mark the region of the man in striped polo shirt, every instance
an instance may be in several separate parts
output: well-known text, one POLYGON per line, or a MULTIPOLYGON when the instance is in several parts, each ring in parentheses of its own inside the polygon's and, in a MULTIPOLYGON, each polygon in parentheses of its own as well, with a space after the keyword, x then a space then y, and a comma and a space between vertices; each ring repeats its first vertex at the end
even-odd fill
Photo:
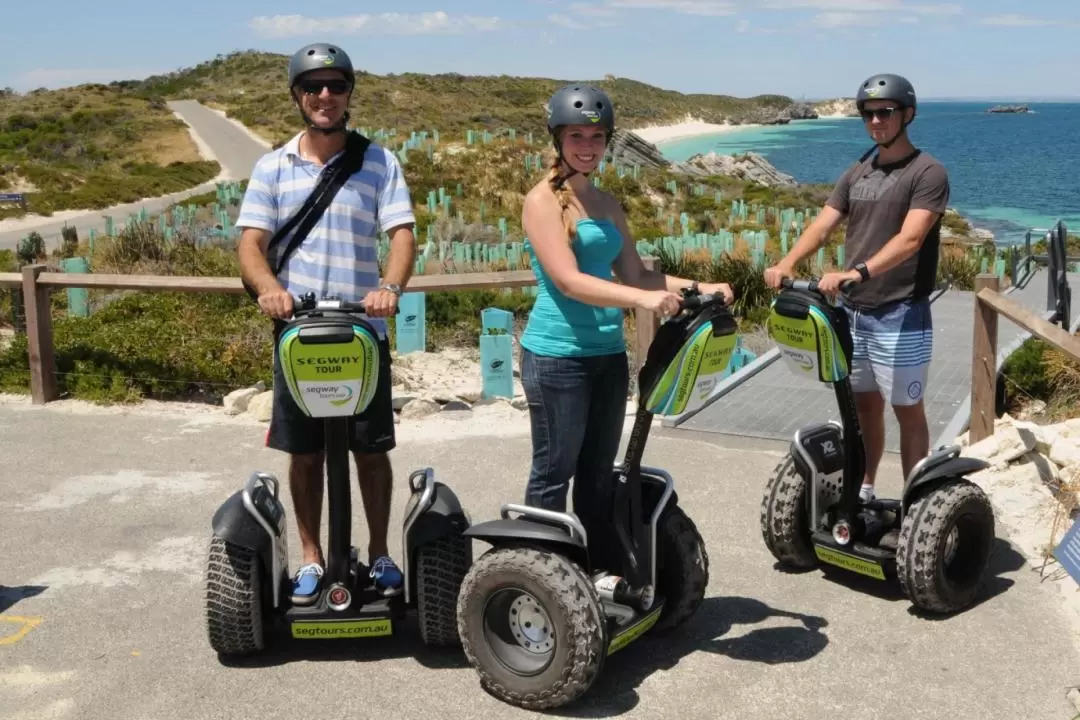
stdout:
MULTIPOLYGON (((387 452, 395 447, 394 416, 390 387, 390 356, 385 317, 395 313, 400 295, 410 277, 415 258, 414 217, 408 186, 394 154, 373 142, 367 148, 362 169, 347 180, 312 230, 288 259, 279 278, 272 274, 271 265, 288 244, 288 237, 276 244, 268 262, 267 245, 274 232, 299 209, 317 185, 322 170, 345 148, 349 101, 356 79, 347 53, 332 44, 318 43, 301 48, 289 62, 289 88, 306 128, 280 148, 264 155, 253 168, 236 224, 242 231, 238 250, 243 279, 255 290, 261 310, 275 320, 275 346, 281 322, 292 317, 294 296, 310 293, 353 301, 362 300, 381 341, 381 375, 377 392, 366 412, 355 418, 350 438, 370 535, 368 551, 373 583, 388 596, 401 591, 402 574, 388 553, 387 539, 392 489, 392 470, 387 452), (391 244, 384 282, 380 284, 377 250, 378 230, 388 233, 391 244)), ((305 417, 289 395, 275 351, 273 409, 266 445, 290 454, 289 481, 304 559, 295 579, 292 599, 295 604, 309 604, 317 597, 325 563, 319 532, 323 491, 323 433, 321 420, 305 417)))

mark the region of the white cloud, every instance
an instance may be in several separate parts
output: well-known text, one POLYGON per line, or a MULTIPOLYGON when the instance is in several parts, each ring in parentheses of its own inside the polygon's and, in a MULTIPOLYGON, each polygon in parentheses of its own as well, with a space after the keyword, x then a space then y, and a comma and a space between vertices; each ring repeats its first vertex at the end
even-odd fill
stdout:
POLYGON ((615 10, 610 7, 594 3, 575 2, 570 4, 567 8, 569 12, 576 14, 600 17, 612 17, 617 14, 615 10))
POLYGON ((721 0, 608 0, 607 4, 612 7, 623 8, 668 10, 683 14, 707 16, 727 16, 736 14, 737 10, 735 3, 721 0))
POLYGON ((248 23, 256 33, 265 37, 280 38, 331 33, 340 34, 361 34, 372 33, 395 34, 444 34, 491 31, 501 28, 502 24, 498 17, 453 16, 441 11, 407 14, 391 12, 334 17, 310 17, 298 15, 257 16, 248 23))
POLYGON ((554 24, 570 29, 587 29, 588 26, 566 15, 560 14, 548 14, 548 20, 554 24))
POLYGON ((1044 20, 1017 14, 1004 14, 980 18, 979 23, 985 25, 1008 26, 1020 27, 1025 26, 1040 26, 1052 24, 1052 21, 1044 20))

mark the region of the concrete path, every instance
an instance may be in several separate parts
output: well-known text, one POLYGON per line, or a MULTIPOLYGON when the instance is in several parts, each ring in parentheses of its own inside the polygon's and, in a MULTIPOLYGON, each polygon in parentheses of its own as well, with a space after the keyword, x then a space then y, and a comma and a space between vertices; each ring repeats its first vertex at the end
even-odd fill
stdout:
MULTIPOLYGON (((239 666, 224 666, 208 647, 203 623, 202 572, 211 515, 255 468, 284 474, 284 457, 262 447, 265 426, 211 411, 163 416, 146 411, 86 410, 66 401, 42 408, 0 399, 0 518, 0 715, 9 720, 151 718, 156 720, 321 717, 490 718, 540 717, 502 705, 483 692, 459 653, 426 652, 414 631, 385 642, 298 648, 239 666)), ((761 486, 777 461, 783 444, 655 428, 646 459, 673 472, 682 502, 706 539, 712 572, 707 601, 698 616, 676 638, 646 637, 614 657, 586 700, 555 716, 767 720, 782 718, 971 718, 1068 720, 1077 714, 1065 697, 1067 688, 1080 682, 1077 631, 1067 623, 1056 599, 1004 539, 999 542, 990 596, 965 614, 939 621, 916 618, 905 601, 882 586, 816 572, 793 576, 776 571, 758 532, 761 486)), ((503 501, 519 501, 529 464, 528 438, 518 420, 461 421, 462 436, 450 441, 421 426, 400 426, 392 529, 401 527, 406 472, 428 464, 459 493, 476 520, 495 516, 503 501)), ((888 457, 883 490, 896 492, 898 469, 888 457)), ((353 538, 367 539, 359 506, 353 538)), ((290 518, 293 563, 300 547, 290 518)), ((399 553, 400 537, 395 529, 390 539, 392 553, 399 553)))
MULTIPOLYGON (((790 439, 799 428, 840 418, 832 387, 795 376, 778 356, 772 363, 755 374, 746 373, 744 380, 736 380, 733 388, 694 414, 669 420, 666 425, 687 430, 768 439, 790 439)), ((952 442, 963 431, 970 413, 971 369, 975 296, 973 292, 949 290, 937 298, 932 305, 935 338, 925 405, 932 446, 952 442)), ((1048 270, 1041 266, 1024 286, 1008 293, 1008 298, 1043 316, 1046 311, 1048 270)), ((1001 315, 998 325, 999 367, 1030 333, 1001 315)), ((891 410, 887 410, 885 444, 886 452, 900 453, 899 427, 891 410)), ((1080 286, 1080 275, 1069 272, 1070 287, 1080 286)))
MULTIPOLYGON (((167 105, 193 128, 200 141, 204 143, 222 166, 221 179, 247 179, 256 160, 270 148, 255 141, 242 129, 226 118, 194 101, 174 101, 167 105)), ((60 219, 42 219, 38 223, 15 230, 0 231, 0 249, 15 249, 22 238, 32 231, 38 232, 44 239, 49 249, 59 246, 63 226, 75 226, 80 238, 85 238, 91 229, 101 234, 106 229, 105 216, 111 216, 121 225, 129 215, 138 213, 143 207, 151 214, 160 213, 171 205, 191 197, 214 189, 216 182, 209 182, 188 190, 142 201, 74 215, 66 212, 56 214, 60 219)))

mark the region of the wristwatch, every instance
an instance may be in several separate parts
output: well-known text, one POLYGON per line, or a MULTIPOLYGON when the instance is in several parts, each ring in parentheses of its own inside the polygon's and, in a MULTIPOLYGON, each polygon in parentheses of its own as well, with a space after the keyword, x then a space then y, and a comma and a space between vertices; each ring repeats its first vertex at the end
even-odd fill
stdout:
POLYGON ((391 283, 387 283, 379 286, 379 290, 387 290, 391 292, 400 297, 402 293, 402 289, 399 285, 391 283))
POLYGON ((862 283, 866 281, 871 277, 869 271, 865 263, 861 262, 854 266, 854 268, 860 275, 862 283))

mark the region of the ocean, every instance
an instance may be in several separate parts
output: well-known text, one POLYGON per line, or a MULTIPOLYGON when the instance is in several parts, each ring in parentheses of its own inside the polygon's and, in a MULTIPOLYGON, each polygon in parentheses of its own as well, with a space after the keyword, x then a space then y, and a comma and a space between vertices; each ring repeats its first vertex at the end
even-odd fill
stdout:
MULTIPOLYGON (((988 114, 985 110, 1001 103, 961 102, 924 102, 908 131, 913 143, 938 158, 946 166, 951 182, 950 204, 977 226, 992 231, 999 246, 1020 242, 1030 228, 1047 228, 1062 219, 1072 234, 1080 231, 1080 103, 1029 103, 1030 114, 988 114)), ((765 156, 776 168, 803 183, 834 183, 843 171, 872 145, 860 120, 855 118, 794 121, 787 125, 731 131, 725 134, 693 137, 657 145, 671 161, 682 161, 695 154, 713 151, 724 154, 752 151, 765 156)))

